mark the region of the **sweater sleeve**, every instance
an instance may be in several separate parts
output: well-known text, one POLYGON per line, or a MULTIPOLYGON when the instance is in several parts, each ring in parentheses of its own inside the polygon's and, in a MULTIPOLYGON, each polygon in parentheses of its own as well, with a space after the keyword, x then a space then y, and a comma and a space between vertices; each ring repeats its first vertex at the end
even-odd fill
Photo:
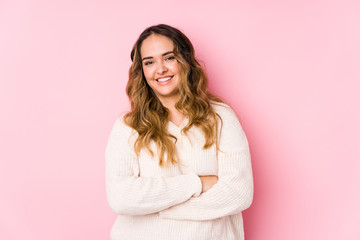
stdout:
POLYGON ((246 209, 251 205, 253 198, 253 179, 250 154, 248 142, 244 132, 236 115, 229 106, 221 113, 222 123, 218 156, 218 182, 206 192, 197 197, 193 197, 187 201, 160 212, 160 217, 165 218, 188 220, 208 220, 238 213, 246 209))
POLYGON ((129 142, 133 130, 124 124, 121 117, 116 121, 110 133, 105 153, 106 163, 106 194, 109 205, 114 212, 118 214, 133 215, 143 215, 158 212, 167 208, 185 201, 194 196, 200 195, 202 188, 200 178, 195 174, 187 174, 170 177, 144 177, 140 176, 139 166, 137 156, 129 142))

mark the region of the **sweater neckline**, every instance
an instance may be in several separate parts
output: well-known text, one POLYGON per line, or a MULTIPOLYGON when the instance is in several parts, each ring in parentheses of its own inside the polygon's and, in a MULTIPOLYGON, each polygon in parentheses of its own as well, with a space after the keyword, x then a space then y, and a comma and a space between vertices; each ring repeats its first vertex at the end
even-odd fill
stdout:
POLYGON ((179 126, 177 125, 173 122, 169 120, 169 127, 179 130, 183 129, 183 127, 187 125, 188 121, 188 117, 184 117, 184 118, 181 122, 179 126))

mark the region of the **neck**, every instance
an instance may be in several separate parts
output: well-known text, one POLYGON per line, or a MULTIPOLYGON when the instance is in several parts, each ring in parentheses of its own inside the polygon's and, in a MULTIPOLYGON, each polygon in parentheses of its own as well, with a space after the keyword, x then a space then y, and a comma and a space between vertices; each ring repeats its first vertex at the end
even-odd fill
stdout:
POLYGON ((176 96, 172 97, 168 97, 166 98, 158 97, 163 106, 170 110, 173 109, 175 109, 175 105, 177 102, 178 101, 178 97, 174 97, 176 96))
POLYGON ((175 104, 176 104, 178 100, 177 96, 175 99, 175 97, 173 98, 169 98, 163 99, 159 98, 163 106, 168 109, 169 113, 169 121, 170 121, 179 126, 184 118, 184 116, 181 112, 176 109, 175 104))

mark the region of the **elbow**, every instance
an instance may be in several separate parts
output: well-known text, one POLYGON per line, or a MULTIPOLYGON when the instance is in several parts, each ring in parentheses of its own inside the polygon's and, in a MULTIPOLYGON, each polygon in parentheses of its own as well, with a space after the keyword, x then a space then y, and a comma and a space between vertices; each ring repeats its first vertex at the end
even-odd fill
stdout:
POLYGON ((110 208, 114 213, 118 214, 125 215, 129 214, 130 210, 129 206, 122 201, 118 198, 110 194, 108 194, 107 197, 108 204, 110 208))
POLYGON ((106 181, 106 197, 108 205, 113 212, 119 215, 130 215, 133 210, 133 208, 134 204, 131 204, 132 199, 127 196, 130 194, 127 194, 128 190, 125 186, 126 186, 126 183, 120 179, 115 179, 107 178, 106 181))
POLYGON ((247 187, 243 186, 243 187, 239 192, 238 190, 236 198, 237 200, 236 204, 237 206, 237 211, 242 211, 250 207, 253 201, 254 191, 253 183, 252 182, 248 184, 247 183, 247 187))
POLYGON ((141 208, 136 207, 132 205, 131 204, 121 200, 122 199, 108 199, 108 204, 112 211, 117 214, 120 215, 141 215, 143 214, 141 210, 141 208))
POLYGON ((107 201, 109 206, 113 212, 119 215, 143 215, 148 214, 153 212, 148 210, 141 206, 141 204, 137 202, 132 199, 128 199, 121 194, 113 193, 108 193, 107 196, 107 201))
POLYGON ((250 192, 245 196, 242 208, 242 210, 244 210, 250 207, 253 201, 253 191, 250 192))
POLYGON ((114 188, 107 186, 106 192, 106 196, 108 204, 111 210, 115 213, 121 215, 133 215, 135 210, 133 204, 131 204, 131 200, 126 198, 126 194, 122 193, 124 192, 115 191, 114 188))
POLYGON ((254 188, 252 182, 243 194, 241 198, 242 199, 241 203, 241 207, 242 211, 250 207, 253 201, 254 193, 254 188))

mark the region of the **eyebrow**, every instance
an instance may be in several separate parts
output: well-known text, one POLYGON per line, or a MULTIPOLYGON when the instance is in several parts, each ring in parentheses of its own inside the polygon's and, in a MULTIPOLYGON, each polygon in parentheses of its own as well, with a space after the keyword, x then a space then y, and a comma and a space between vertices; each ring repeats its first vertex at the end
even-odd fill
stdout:
MULTIPOLYGON (((164 53, 163 52, 162 56, 169 55, 167 54, 173 53, 173 51, 169 51, 164 53)), ((143 61, 147 59, 151 59, 154 57, 150 56, 149 57, 145 57, 141 60, 143 61)))

